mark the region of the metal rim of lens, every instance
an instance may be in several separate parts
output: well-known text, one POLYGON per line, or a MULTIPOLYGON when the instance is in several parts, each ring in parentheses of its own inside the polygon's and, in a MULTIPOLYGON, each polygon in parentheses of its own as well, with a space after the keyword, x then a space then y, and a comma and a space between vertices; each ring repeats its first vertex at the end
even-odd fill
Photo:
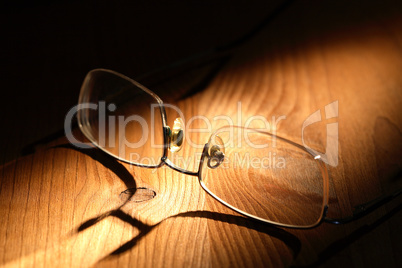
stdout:
POLYGON ((162 123, 163 142, 164 144, 163 148, 163 152, 158 164, 154 165, 150 165, 138 163, 131 161, 119 156, 114 154, 101 146, 100 146, 96 140, 88 130, 90 124, 86 117, 82 114, 81 110, 77 110, 77 118, 79 127, 83 134, 98 148, 117 159, 121 161, 126 163, 131 164, 142 167, 154 168, 159 167, 164 164, 162 159, 166 157, 168 148, 168 134, 165 130, 167 126, 166 121, 166 112, 163 106, 163 101, 153 92, 147 88, 136 81, 124 75, 114 71, 100 68, 92 70, 87 74, 81 87, 80 96, 79 94, 78 106, 88 102, 89 98, 89 94, 87 85, 88 81, 92 75, 98 72, 102 72, 114 75, 131 83, 135 86, 151 96, 152 98, 156 100, 159 107, 162 123))
POLYGON ((294 142, 276 135, 266 132, 254 129, 252 129, 240 126, 224 126, 215 131, 211 136, 209 140, 210 142, 212 136, 217 134, 223 129, 232 127, 257 132, 262 134, 271 136, 279 139, 302 150, 306 153, 312 156, 319 166, 321 173, 323 181, 323 202, 321 207, 321 211, 320 215, 315 222, 311 223, 312 224, 300 225, 288 224, 274 221, 262 218, 252 214, 246 212, 230 204, 219 197, 208 188, 205 184, 203 178, 203 172, 205 172, 205 166, 204 162, 208 156, 209 142, 205 145, 201 160, 200 161, 199 170, 198 174, 200 186, 212 197, 227 207, 240 214, 247 217, 266 223, 276 226, 288 228, 302 229, 306 229, 313 228, 320 224, 323 220, 327 211, 328 207, 329 181, 327 168, 325 163, 318 157, 314 153, 307 150, 302 146, 294 142))

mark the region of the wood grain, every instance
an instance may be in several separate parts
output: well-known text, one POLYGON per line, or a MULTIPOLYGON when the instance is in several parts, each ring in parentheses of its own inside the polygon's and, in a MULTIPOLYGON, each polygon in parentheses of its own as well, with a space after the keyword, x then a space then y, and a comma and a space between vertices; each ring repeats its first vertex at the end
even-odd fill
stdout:
MULTIPOLYGON (((34 153, 16 159, 1 166, 0 197, 0 262, 4 267, 33 266, 67 267, 88 266, 174 266, 215 267, 250 266, 265 267, 317 265, 340 266, 400 266, 402 262, 400 252, 402 248, 400 198, 369 216, 344 226, 325 224, 311 230, 296 230, 276 228, 245 219, 213 200, 201 189, 196 178, 184 175, 165 167, 157 169, 145 169, 120 163, 96 149, 76 150, 64 137, 37 147, 34 153), (131 202, 122 192, 135 187, 145 187, 156 192, 155 198, 145 202, 131 202)), ((339 101, 339 117, 316 125, 305 133, 309 144, 325 150, 326 134, 326 122, 339 122, 339 166, 329 167, 331 194, 337 201, 332 203, 327 216, 338 217, 350 215, 354 206, 368 201, 401 185, 400 175, 402 159, 401 129, 402 125, 402 75, 402 20, 399 6, 391 1, 379 5, 374 3, 356 4, 338 2, 327 4, 312 0, 306 9, 305 3, 296 3, 236 54, 203 90, 176 102, 188 119, 196 114, 211 119, 213 130, 224 124, 225 120, 212 120, 216 115, 226 115, 243 124, 253 115, 261 115, 269 119, 287 116, 277 124, 277 133, 301 143, 301 126, 309 115, 334 101, 339 101), (237 115, 240 100, 242 120, 237 115)), ((195 133, 190 138, 202 145, 207 139, 208 133, 195 133)), ((186 146, 181 153, 185 156, 193 155, 200 150, 186 146)), ((193 126, 203 127, 200 121, 193 126)))

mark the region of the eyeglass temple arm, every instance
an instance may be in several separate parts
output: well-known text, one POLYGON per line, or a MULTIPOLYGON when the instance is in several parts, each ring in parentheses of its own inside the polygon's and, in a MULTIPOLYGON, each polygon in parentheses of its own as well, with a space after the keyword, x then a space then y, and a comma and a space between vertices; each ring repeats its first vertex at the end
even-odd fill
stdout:
POLYGON ((336 219, 332 218, 329 218, 325 217, 323 221, 329 223, 334 224, 345 224, 361 218, 367 215, 375 210, 380 207, 388 203, 394 199, 402 193, 402 188, 401 188, 389 195, 383 195, 366 203, 358 205, 354 207, 353 215, 348 217, 336 219))

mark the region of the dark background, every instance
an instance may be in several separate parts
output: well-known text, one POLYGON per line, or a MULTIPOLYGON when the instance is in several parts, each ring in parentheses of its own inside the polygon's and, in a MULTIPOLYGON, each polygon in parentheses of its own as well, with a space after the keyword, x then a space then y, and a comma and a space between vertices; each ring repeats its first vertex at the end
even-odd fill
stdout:
POLYGON ((222 2, 216 1, 62 1, 10 1, 2 2, 0 11, 1 47, 0 52, 1 70, 0 83, 2 91, 0 114, 1 137, 0 148, 3 162, 16 158, 25 146, 63 129, 64 117, 69 109, 77 103, 80 87, 83 79, 88 71, 95 68, 105 68, 112 69, 131 77, 136 78, 165 65, 210 49, 234 42, 256 27, 284 1, 239 1, 222 2))

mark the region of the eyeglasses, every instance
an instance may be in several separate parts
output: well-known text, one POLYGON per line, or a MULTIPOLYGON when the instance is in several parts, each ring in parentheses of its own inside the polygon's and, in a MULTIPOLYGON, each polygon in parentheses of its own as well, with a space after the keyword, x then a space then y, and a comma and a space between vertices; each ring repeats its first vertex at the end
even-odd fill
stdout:
POLYGON ((362 210, 352 217, 344 219, 330 219, 325 217, 328 208, 329 180, 326 166, 320 156, 289 140, 260 130, 236 126, 227 126, 217 129, 209 138, 202 150, 197 171, 191 171, 175 164, 169 159, 178 153, 186 142, 184 119, 180 116, 175 119, 171 129, 167 123, 166 104, 154 93, 139 83, 119 73, 104 69, 96 69, 88 72, 81 89, 77 116, 80 129, 93 144, 105 152, 121 161, 134 165, 147 168, 159 168, 165 165, 183 174, 197 176, 201 186, 208 194, 227 207, 243 215, 259 221, 283 227, 298 228, 313 228, 324 220, 331 223, 343 223, 363 216, 380 205, 388 201, 401 192, 377 200, 373 203, 361 206, 362 210))
POLYGON ((309 228, 319 224, 324 216, 328 200, 328 176, 325 164, 318 156, 308 151, 303 147, 291 141, 263 131, 237 126, 224 126, 215 131, 204 146, 199 161, 198 171, 189 171, 173 163, 169 158, 177 153, 186 141, 183 118, 177 117, 171 129, 167 124, 166 106, 158 96, 137 82, 121 74, 106 69, 96 69, 88 73, 83 83, 79 99, 78 121, 80 129, 90 141, 105 152, 126 163, 149 168, 158 168, 165 165, 181 173, 198 177, 201 187, 215 199, 231 209, 250 218, 284 227, 309 228))

